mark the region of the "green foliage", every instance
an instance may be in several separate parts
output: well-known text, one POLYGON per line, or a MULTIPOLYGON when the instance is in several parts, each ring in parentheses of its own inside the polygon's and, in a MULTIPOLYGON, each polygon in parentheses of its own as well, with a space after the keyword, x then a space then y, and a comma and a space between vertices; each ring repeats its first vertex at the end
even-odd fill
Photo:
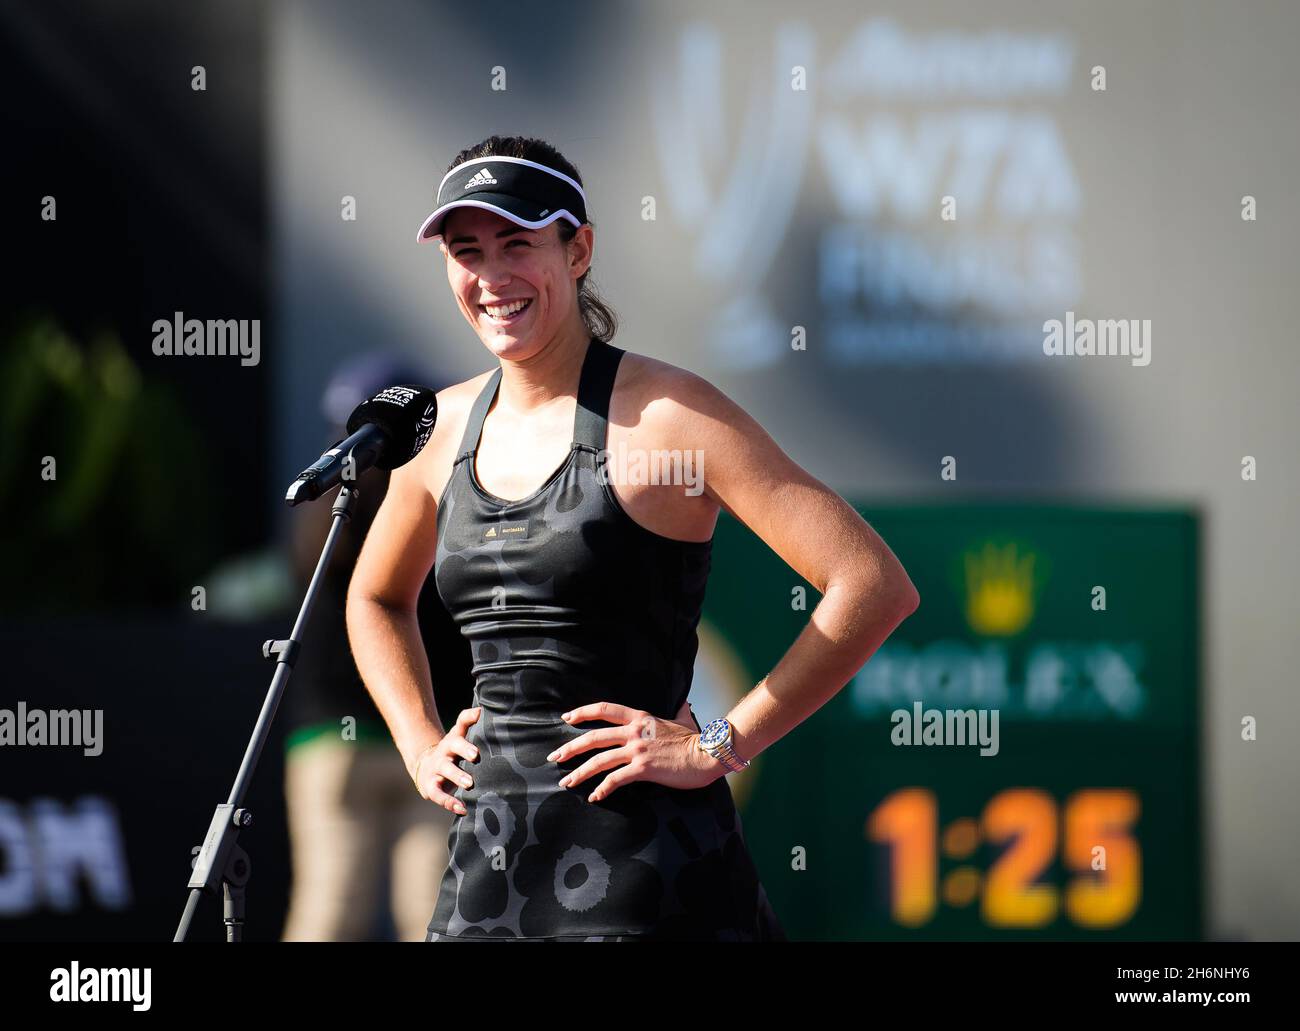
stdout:
POLYGON ((11 613, 64 612, 115 606, 185 605, 190 587, 218 554, 219 546, 206 442, 169 387, 143 374, 116 336, 105 332, 84 345, 68 336, 51 318, 28 319, 5 339, 0 355, 0 532, 6 546, 0 568, 0 609, 11 613), (42 476, 46 455, 55 459, 55 477, 42 476))

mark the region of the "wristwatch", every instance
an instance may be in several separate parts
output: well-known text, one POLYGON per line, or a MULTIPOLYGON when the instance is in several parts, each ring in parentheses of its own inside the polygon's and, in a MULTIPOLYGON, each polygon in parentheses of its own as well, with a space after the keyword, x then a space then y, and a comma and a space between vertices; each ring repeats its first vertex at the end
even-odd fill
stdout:
POLYGON ((699 741, 699 748, 706 753, 723 764, 732 773, 748 768, 749 761, 741 759, 732 747, 732 728, 727 718, 718 718, 706 725, 700 734, 699 741))

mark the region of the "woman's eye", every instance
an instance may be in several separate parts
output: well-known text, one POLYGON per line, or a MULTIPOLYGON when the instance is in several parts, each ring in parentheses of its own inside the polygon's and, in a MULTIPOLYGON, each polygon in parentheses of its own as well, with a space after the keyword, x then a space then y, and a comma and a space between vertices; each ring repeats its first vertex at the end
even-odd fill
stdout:
MULTIPOLYGON (((465 247, 451 255, 458 261, 468 255, 478 254, 478 247, 465 247)), ((530 247, 534 246, 527 241, 521 241, 521 239, 513 239, 506 243, 506 251, 510 250, 511 244, 516 242, 521 247, 530 247)))

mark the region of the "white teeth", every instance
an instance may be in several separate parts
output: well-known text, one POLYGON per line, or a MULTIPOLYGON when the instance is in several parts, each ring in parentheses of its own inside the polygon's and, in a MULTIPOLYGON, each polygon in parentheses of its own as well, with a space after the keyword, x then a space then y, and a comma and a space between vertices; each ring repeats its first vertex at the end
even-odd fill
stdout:
POLYGON ((509 317, 523 308, 529 303, 529 299, 524 299, 505 306, 485 306, 485 310, 491 317, 501 319, 509 317))

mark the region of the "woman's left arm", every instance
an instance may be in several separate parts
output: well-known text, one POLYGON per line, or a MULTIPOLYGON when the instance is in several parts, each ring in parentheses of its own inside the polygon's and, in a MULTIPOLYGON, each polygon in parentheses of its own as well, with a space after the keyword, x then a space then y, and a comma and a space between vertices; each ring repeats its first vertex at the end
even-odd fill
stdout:
POLYGON ((810 716, 845 686, 888 637, 919 606, 919 594, 889 546, 849 504, 793 461, 752 417, 707 381, 689 374, 685 377, 683 418, 689 434, 702 450, 705 492, 760 537, 793 570, 822 593, 808 623, 776 666, 726 715, 733 727, 733 747, 741 758, 749 761, 810 716))
MULTIPOLYGON (((684 370, 676 370, 670 387, 641 413, 642 419, 660 426, 664 447, 698 450, 702 461, 704 492, 752 530, 822 595, 807 624, 775 668, 726 714, 732 725, 732 748, 742 759, 749 761, 816 711, 844 686, 919 603, 919 595, 892 551, 852 507, 790 459, 754 419, 707 381, 684 370)), ((698 750, 699 736, 687 705, 670 721, 605 700, 582 706, 562 716, 571 726, 599 719, 617 726, 591 730, 557 749, 547 758, 557 763, 603 747, 560 781, 566 789, 583 785, 590 801, 601 801, 623 784, 643 779, 679 788, 701 787, 726 774, 722 763, 698 750), (590 778, 606 770, 609 774, 592 790, 590 778)))

